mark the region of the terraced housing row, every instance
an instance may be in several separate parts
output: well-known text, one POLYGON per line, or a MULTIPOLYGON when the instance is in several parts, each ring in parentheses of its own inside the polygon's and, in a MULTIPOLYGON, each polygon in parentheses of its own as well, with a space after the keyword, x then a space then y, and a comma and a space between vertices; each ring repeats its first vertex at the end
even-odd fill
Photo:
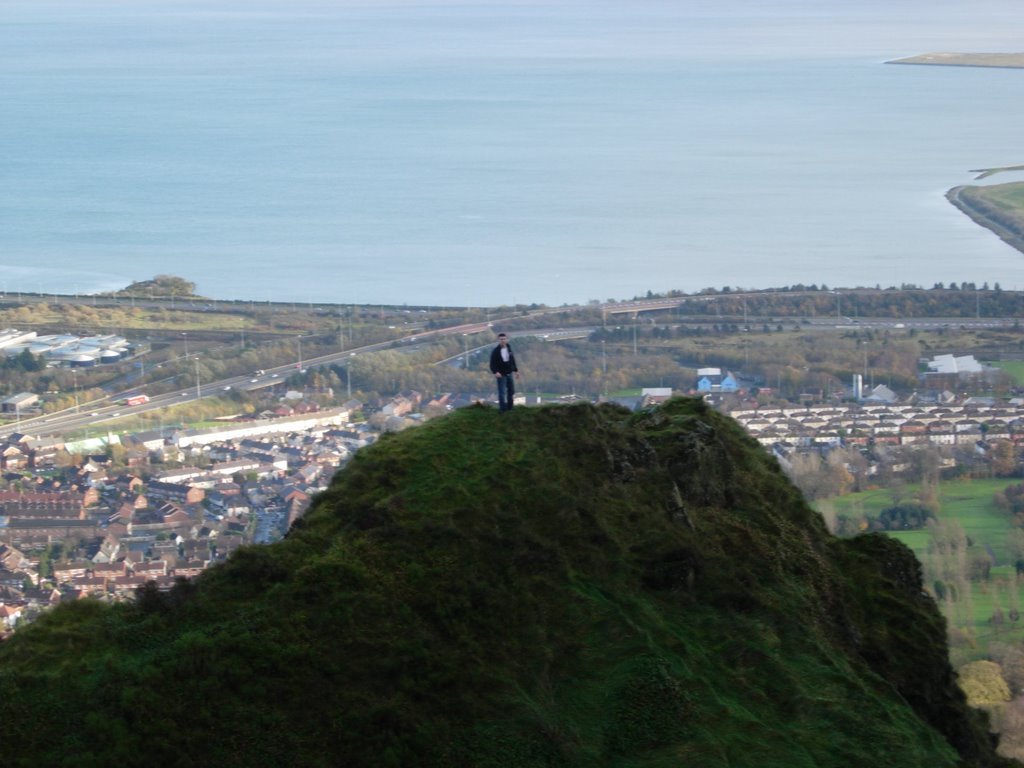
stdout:
POLYGON ((970 445, 982 440, 1006 439, 1016 444, 1024 444, 1024 399, 1015 399, 1000 404, 984 399, 972 398, 962 404, 942 404, 840 405, 785 408, 758 408, 733 410, 729 413, 759 442, 767 448, 781 442, 803 447, 817 445, 869 445, 874 444, 903 445, 924 444, 947 445, 970 445))

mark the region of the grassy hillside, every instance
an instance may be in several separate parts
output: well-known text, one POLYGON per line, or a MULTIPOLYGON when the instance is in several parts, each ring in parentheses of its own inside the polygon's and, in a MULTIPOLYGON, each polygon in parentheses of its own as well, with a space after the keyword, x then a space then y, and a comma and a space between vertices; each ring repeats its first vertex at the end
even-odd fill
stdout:
POLYGON ((388 438, 360 453, 283 542, 248 549, 170 594, 146 593, 135 606, 106 607, 87 601, 59 609, 0 646, 0 740, 6 765, 435 766, 613 766, 628 768, 671 766, 1006 766, 995 756, 980 715, 967 709, 948 665, 942 619, 921 588, 918 563, 904 545, 882 536, 835 540, 769 458, 730 421, 696 401, 679 400, 643 415, 590 405, 512 411, 473 407, 388 438))

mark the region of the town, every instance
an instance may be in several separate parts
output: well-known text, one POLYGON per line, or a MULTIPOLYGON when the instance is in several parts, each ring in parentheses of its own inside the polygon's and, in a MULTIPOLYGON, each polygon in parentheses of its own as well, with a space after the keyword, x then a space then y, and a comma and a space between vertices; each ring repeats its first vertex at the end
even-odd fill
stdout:
MULTIPOLYGON (((0 401, 0 416, 8 419, 0 449, 0 632, 14 631, 56 603, 89 597, 115 601, 131 599, 146 585, 164 591, 227 558, 240 547, 270 543, 282 537, 339 469, 383 432, 397 431, 469 405, 493 402, 480 355, 494 338, 490 323, 463 324, 464 315, 442 315, 449 326, 430 325, 429 315, 382 309, 368 314, 346 311, 344 322, 362 330, 364 347, 353 346, 346 327, 341 350, 324 357, 333 336, 319 349, 310 330, 296 338, 295 363, 287 364, 291 341, 274 341, 261 354, 267 369, 253 369, 255 328, 239 346, 237 364, 223 336, 176 332, 159 337, 115 333, 40 335, 11 328, 0 332, 0 346, 17 382, 32 382, 30 370, 58 385, 56 392, 15 391, 0 401), (410 370, 410 361, 431 373, 435 386, 471 386, 460 391, 414 387, 385 392, 389 382, 400 383, 387 364, 410 370), (177 420, 176 410, 191 402, 219 402, 224 414, 177 420), (352 391, 352 371, 367 377, 352 391), (112 386, 126 387, 116 399, 106 395, 112 386), (144 411, 159 421, 142 422, 144 411)), ((919 361, 919 379, 910 383, 903 372, 899 386, 873 383, 891 348, 887 334, 917 334, 902 322, 861 320, 859 326, 794 323, 792 331, 762 332, 764 340, 799 338, 792 348, 803 354, 813 328, 828 347, 864 364, 845 381, 804 368, 802 386, 794 363, 774 374, 777 357, 754 365, 749 323, 724 323, 718 313, 678 320, 669 305, 695 301, 687 297, 580 308, 578 319, 561 312, 564 329, 552 329, 531 315, 504 321, 531 370, 550 374, 548 388, 519 391, 515 405, 605 401, 636 411, 679 395, 700 396, 736 419, 781 465, 811 500, 911 475, 919 464, 909 456, 926 449, 942 471, 984 466, 1017 469, 1018 446, 1024 441, 1024 400, 1001 380, 1006 375, 968 355, 943 353, 919 361), (582 366, 598 367, 591 391, 578 391, 565 351, 570 349, 582 366), (704 366, 667 361, 676 344, 691 345, 683 358, 705 360, 704 366), (634 324, 609 328, 603 321, 618 312, 631 312, 634 324), (842 467, 838 484, 820 481, 825 467, 842 467), (776 379, 791 386, 785 393, 765 384, 776 379), (732 367, 710 367, 716 356, 732 367), (613 379, 626 389, 607 391, 613 379)), ((930 322, 939 341, 947 338, 948 322, 930 322)), ((998 327, 1015 340, 1016 326, 1005 320, 998 327)), ((297 328, 306 316, 299 313, 286 322, 297 328)), ((821 291, 792 295, 804 303, 821 291)), ((255 324, 253 311, 243 307, 243 320, 255 324)), ((286 321, 271 317, 269 328, 280 328, 286 321)))
MULTIPOLYGON (((426 399, 416 391, 394 396, 371 419, 363 419, 364 404, 354 400, 328 410, 284 405, 253 418, 228 421, 216 428, 131 433, 114 442, 118 450, 88 454, 86 445, 14 433, 0 445, 4 490, 0 492, 0 617, 7 632, 59 601, 84 598, 129 599, 149 581, 163 591, 226 558, 241 545, 270 543, 281 537, 356 450, 374 442, 380 432, 422 422, 424 409, 435 412, 487 400, 486 395, 426 399)), ((1024 398, 997 403, 982 398, 959 403, 950 392, 935 402, 902 403, 884 386, 863 402, 783 408, 763 406, 742 397, 726 410, 787 467, 795 453, 853 446, 966 447, 971 451, 985 451, 997 442, 1024 443, 1024 398)), ((731 377, 717 369, 702 369, 691 393, 716 401, 735 388, 731 377)), ((630 408, 648 407, 681 392, 651 387, 639 395, 615 400, 630 408)))
POLYGON ((0 616, 8 629, 57 601, 90 596, 124 600, 149 580, 163 590, 228 557, 239 545, 274 541, 305 511, 312 496, 324 488, 335 471, 359 448, 374 441, 375 433, 366 423, 349 423, 353 403, 346 407, 234 422, 217 429, 177 431, 170 435, 135 433, 116 443, 118 450, 95 454, 78 453, 76 444, 17 433, 6 439, 2 447, 3 489, 0 494, 0 616))

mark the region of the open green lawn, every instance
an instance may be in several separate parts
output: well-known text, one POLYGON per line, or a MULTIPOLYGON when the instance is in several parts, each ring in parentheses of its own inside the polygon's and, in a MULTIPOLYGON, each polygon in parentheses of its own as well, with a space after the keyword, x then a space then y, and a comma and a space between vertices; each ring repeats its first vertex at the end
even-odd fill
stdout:
MULTIPOLYGON (((993 495, 1007 486, 1021 482, 1016 479, 986 479, 982 480, 961 480, 945 482, 940 485, 940 505, 939 518, 958 521, 976 546, 990 545, 996 553, 1000 562, 1006 559, 1005 540, 1011 526, 1008 516, 996 508, 993 502, 993 495)), ((851 515, 862 514, 872 518, 894 503, 890 492, 884 488, 850 495, 830 500, 837 513, 851 515)), ((928 531, 907 531, 892 534, 909 545, 920 558, 927 553, 928 531)), ((909 497, 919 489, 915 485, 906 486, 906 496, 909 497)))
POLYGON ((1024 361, 998 361, 991 364, 997 367, 1006 374, 1014 379, 1015 384, 1020 385, 1024 382, 1024 361))
MULTIPOLYGON (((974 648, 954 649, 957 663, 984 656, 988 644, 991 640, 1024 642, 1024 619, 997 631, 989 621, 995 608, 993 585, 1000 605, 1005 613, 1009 613, 1011 598, 1010 580, 1016 577, 1012 554, 1008 550, 1008 535, 1012 529, 1011 518, 994 505, 993 495, 1009 485, 1020 483, 1019 479, 950 480, 941 484, 939 519, 945 521, 955 520, 962 526, 971 543, 971 553, 989 551, 996 558, 989 582, 974 582, 972 591, 974 648)), ((875 517, 885 508, 894 504, 889 490, 881 489, 831 499, 826 502, 840 515, 875 517)), ((929 558, 928 547, 931 534, 927 529, 889 533, 909 546, 924 564, 929 558)), ((907 499, 917 490, 917 486, 907 486, 904 493, 907 499)))

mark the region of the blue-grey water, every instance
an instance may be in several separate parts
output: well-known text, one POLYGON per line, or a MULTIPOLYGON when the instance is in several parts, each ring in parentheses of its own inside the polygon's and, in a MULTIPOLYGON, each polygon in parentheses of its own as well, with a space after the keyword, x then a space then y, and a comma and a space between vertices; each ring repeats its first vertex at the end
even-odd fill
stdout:
MULTIPOLYGON (((165 273, 185 276, 209 297, 327 302, 471 305, 621 299, 651 291, 820 283, 835 286, 973 281, 1024 289, 1024 257, 945 202, 945 189, 972 181, 971 169, 1024 163, 1024 70, 886 65, 885 60, 929 51, 1019 51, 1024 9, 1016 0, 863 0, 628 0, 393 0, 0 0, 0 291, 94 292, 165 273)), ((1006 173, 989 182, 1020 180, 1006 173)))

